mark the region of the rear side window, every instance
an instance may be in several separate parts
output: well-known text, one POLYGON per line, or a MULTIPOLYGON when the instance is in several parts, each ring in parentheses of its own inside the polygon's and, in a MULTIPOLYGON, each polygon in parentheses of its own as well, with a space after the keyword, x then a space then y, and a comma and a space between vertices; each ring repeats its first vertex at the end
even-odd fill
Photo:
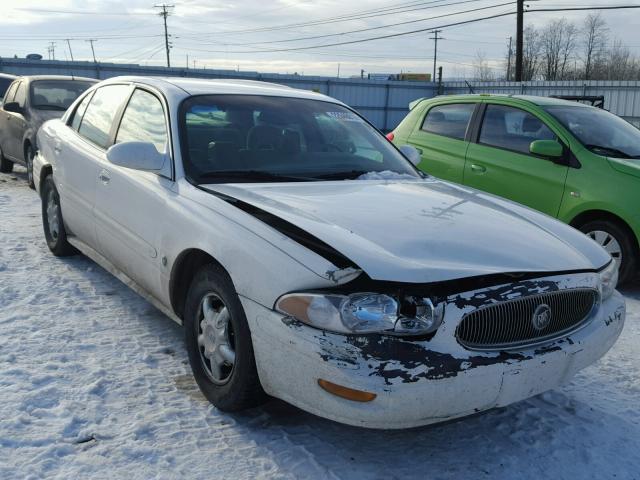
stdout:
POLYGON ((531 143, 536 140, 552 140, 557 138, 553 132, 539 119, 533 115, 517 108, 499 105, 488 105, 484 117, 479 142, 483 144, 529 154, 529 148, 531 143))
POLYGON ((86 110, 92 95, 90 92, 89 94, 85 96, 76 109, 74 113, 72 121, 71 126, 74 130, 78 130, 79 127, 84 114, 86 110))
POLYGON ((17 88, 15 96, 13 100, 15 102, 17 102, 20 107, 24 107, 25 106, 26 96, 26 90, 25 83, 21 82, 17 88))
POLYGON ((475 104, 469 103, 464 104, 455 104, 436 106, 429 110, 422 126, 423 131, 456 139, 464 140, 468 125, 475 108, 475 104))
POLYGON ((119 109, 130 91, 130 87, 126 85, 107 85, 96 90, 86 109, 78 130, 79 134, 100 147, 105 148, 109 145, 110 139, 110 133, 114 119, 119 109))
POLYGON ((136 141, 149 142, 154 144, 158 152, 162 153, 166 151, 167 141, 167 132, 164 111, 160 100, 154 95, 141 89, 137 89, 132 96, 124 113, 122 119, 116 138, 116 143, 131 141, 136 141))

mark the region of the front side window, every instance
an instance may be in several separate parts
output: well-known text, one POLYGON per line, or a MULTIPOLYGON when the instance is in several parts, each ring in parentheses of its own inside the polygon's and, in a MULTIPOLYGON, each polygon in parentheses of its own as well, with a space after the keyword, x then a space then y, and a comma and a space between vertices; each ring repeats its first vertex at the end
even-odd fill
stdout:
POLYGON ((13 101, 17 103, 22 108, 24 108, 26 100, 26 90, 25 83, 23 80, 18 86, 13 101))
POLYGON ((75 80, 38 80, 32 82, 30 88, 31 107, 40 110, 45 110, 66 111, 69 106, 86 90, 93 84, 90 82, 75 80))
POLYGON ((164 111, 160 100, 154 95, 144 90, 137 89, 133 94, 127 107, 124 112, 116 138, 116 143, 131 141, 136 141, 149 142, 154 144, 158 152, 162 153, 166 151, 167 143, 167 131, 164 111))
POLYGON ((82 100, 74 112, 71 124, 72 128, 77 131, 79 127, 84 114, 90 101, 92 97, 92 93, 88 93, 82 100))
POLYGON ((555 140, 556 136, 540 119, 525 111, 512 107, 500 105, 487 105, 480 134, 479 142, 486 145, 528 154, 530 153, 530 144, 537 140, 555 140))
POLYGON ((79 134, 100 147, 105 148, 109 145, 110 139, 110 133, 114 119, 120 107, 125 100, 130 90, 129 85, 108 85, 97 89, 91 99, 82 119, 78 130, 79 134))
POLYGON ((249 95, 209 95, 192 97, 184 102, 181 112, 181 134, 184 168, 188 177, 197 183, 252 181, 308 181, 354 179, 366 173, 388 171, 416 178, 421 178, 414 168, 384 137, 359 116, 347 108, 333 103, 306 99, 249 95))
POLYGON ((7 91, 3 100, 3 103, 8 103, 13 101, 16 89, 19 84, 19 82, 13 82, 7 91))
POLYGON ((435 106, 428 111, 422 126, 422 130, 431 133, 461 140, 465 139, 467 128, 475 108, 475 104, 470 103, 466 104, 454 104, 435 106))
POLYGON ((621 118, 604 110, 591 107, 569 106, 550 106, 545 109, 552 115, 580 141, 586 148, 599 155, 619 158, 640 159, 640 130, 621 118))

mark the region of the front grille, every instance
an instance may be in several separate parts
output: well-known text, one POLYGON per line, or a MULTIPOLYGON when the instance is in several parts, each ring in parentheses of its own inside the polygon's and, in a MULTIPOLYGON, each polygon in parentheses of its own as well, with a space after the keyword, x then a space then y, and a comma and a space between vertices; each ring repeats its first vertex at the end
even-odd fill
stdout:
POLYGON ((570 333, 583 325, 590 317, 592 311, 598 300, 598 290, 584 288, 564 290, 529 296, 482 307, 464 316, 456 330, 456 337, 464 347, 475 350, 490 350, 511 349, 528 346, 559 338, 570 333), (537 320, 533 320, 535 312, 537 320), (543 305, 549 306, 548 311, 543 305), (550 318, 547 322, 547 312, 550 318))

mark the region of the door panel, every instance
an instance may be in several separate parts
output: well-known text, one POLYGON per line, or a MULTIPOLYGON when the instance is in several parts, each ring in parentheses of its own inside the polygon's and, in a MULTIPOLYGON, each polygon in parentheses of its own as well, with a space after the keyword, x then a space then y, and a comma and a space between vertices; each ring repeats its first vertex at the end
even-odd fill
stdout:
MULTIPOLYGON (((27 126, 27 123, 24 115, 20 113, 8 112, 4 112, 7 116, 7 122, 8 132, 6 145, 3 149, 4 153, 13 160, 24 162, 23 142, 22 143, 27 126)), ((24 108, 26 104, 26 85, 24 81, 18 85, 13 101, 17 102, 20 106, 24 108)))
POLYGON ((406 142, 417 148, 421 152, 422 160, 418 167, 428 173, 442 179, 462 183, 466 152, 469 144, 466 140, 467 129, 476 105, 472 103, 454 104, 437 105, 430 108, 419 125, 414 130, 406 142))
POLYGON ((499 105, 487 105, 479 137, 479 143, 471 143, 467 151, 464 173, 464 184, 482 190, 507 198, 553 216, 557 216, 564 190, 568 167, 527 153, 531 142, 541 139, 552 139, 556 137, 546 125, 533 115, 520 109, 499 105))

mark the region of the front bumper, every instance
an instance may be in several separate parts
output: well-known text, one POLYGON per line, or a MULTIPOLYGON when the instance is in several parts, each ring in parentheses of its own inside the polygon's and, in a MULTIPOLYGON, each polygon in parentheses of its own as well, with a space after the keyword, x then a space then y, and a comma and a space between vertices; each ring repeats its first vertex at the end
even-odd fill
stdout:
MULTIPOLYGON (((411 341, 383 335, 341 335, 315 329, 283 316, 246 298, 242 300, 251 329, 256 362, 262 385, 267 393, 317 415, 344 423, 364 427, 389 429, 414 427, 448 420, 519 401, 553 388, 567 381, 579 370, 593 363, 608 351, 619 336, 624 324, 625 306, 623 297, 617 292, 594 312, 588 324, 566 337, 538 347, 511 352, 472 352, 464 349, 456 341, 453 333, 460 319, 469 309, 460 308, 460 295, 448 299, 445 308, 445 320, 437 333, 430 341, 411 341), (360 403, 340 398, 325 391, 317 383, 319 378, 354 389, 375 393, 377 397, 372 402, 360 403)), ((465 298, 489 298, 492 288, 465 294, 465 298)), ((575 277, 553 277, 553 282, 575 283, 575 277)), ((586 274, 580 283, 593 285, 594 275, 586 274)))

